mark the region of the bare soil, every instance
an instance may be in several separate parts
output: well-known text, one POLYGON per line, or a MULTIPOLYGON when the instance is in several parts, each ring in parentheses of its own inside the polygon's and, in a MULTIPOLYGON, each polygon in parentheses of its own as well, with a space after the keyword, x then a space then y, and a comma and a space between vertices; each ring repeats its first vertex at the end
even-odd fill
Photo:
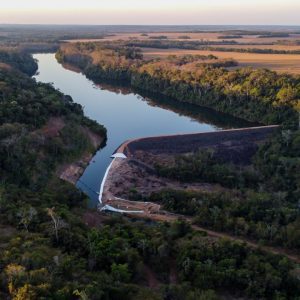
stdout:
POLYGON ((96 211, 85 211, 82 217, 85 224, 90 227, 93 228, 98 228, 102 226, 110 217, 104 214, 100 214, 96 211))
MULTIPOLYGON (((57 176, 63 180, 75 184, 82 174, 84 170, 90 161, 92 157, 92 153, 88 153, 86 152, 77 160, 71 163, 67 163, 62 165, 58 167, 57 172, 57 176)), ((47 138, 52 138, 58 136, 60 132, 66 124, 64 119, 60 117, 53 117, 49 119, 46 125, 36 132, 41 132, 43 136, 47 138)), ((95 150, 100 146, 103 141, 103 137, 96 134, 86 127, 82 127, 81 129, 85 135, 89 137, 91 143, 95 150)))
POLYGON ((59 117, 54 117, 50 118, 46 125, 41 128, 40 130, 45 137, 49 138, 58 136, 60 131, 64 128, 65 124, 65 122, 63 118, 59 117))
POLYGON ((125 160, 120 159, 114 162, 113 170, 107 178, 106 186, 110 188, 104 190, 105 192, 124 199, 128 199, 131 189, 137 190, 140 195, 145 196, 149 196, 151 193, 159 191, 162 189, 180 189, 210 191, 220 189, 220 186, 204 183, 197 183, 193 184, 189 183, 182 183, 178 181, 158 177, 155 173, 154 168, 152 172, 151 165, 147 168, 142 161, 134 160, 131 159, 125 160))
MULTIPOLYGON (((75 185, 76 183, 83 173, 86 167, 89 163, 91 160, 93 156, 93 154, 89 152, 86 152, 77 160, 71 163, 65 164, 59 167, 57 171, 58 177, 61 179, 71 183, 75 185)), ((102 143, 104 138, 96 134, 86 127, 82 127, 82 131, 88 136, 94 148, 94 150, 97 150, 102 143)))

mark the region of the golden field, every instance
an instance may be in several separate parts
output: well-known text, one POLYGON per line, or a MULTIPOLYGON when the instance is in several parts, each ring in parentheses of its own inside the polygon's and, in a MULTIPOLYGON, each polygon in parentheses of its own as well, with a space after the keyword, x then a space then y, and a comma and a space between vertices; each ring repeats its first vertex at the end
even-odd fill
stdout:
MULTIPOLYGON (((275 54, 245 53, 233 52, 229 49, 264 49, 294 51, 300 50, 300 45, 296 45, 295 41, 300 41, 300 34, 295 33, 287 37, 283 37, 259 38, 258 35, 243 35, 242 38, 234 39, 238 44, 230 45, 210 45, 214 48, 229 48, 228 52, 220 51, 195 50, 175 49, 166 49, 142 48, 145 59, 158 58, 163 59, 170 55, 177 55, 179 56, 188 54, 195 55, 207 55, 211 54, 216 56, 220 59, 233 59, 237 61, 240 67, 266 68, 282 73, 300 74, 300 54, 275 54), (284 41, 288 45, 276 44, 279 41, 284 41)), ((68 40, 67 42, 75 43, 76 42, 99 42, 112 41, 144 40, 152 40, 151 37, 167 36, 163 41, 173 41, 177 40, 194 41, 223 41, 217 37, 228 35, 235 35, 234 32, 227 33, 223 32, 199 32, 195 33, 183 32, 159 32, 145 33, 137 32, 135 33, 116 33, 105 37, 101 39, 84 39, 68 40), (190 39, 184 39, 183 36, 188 36, 190 39)))
POLYGON ((300 74, 300 55, 280 54, 263 54, 249 53, 227 52, 215 51, 193 50, 169 49, 162 49, 144 48, 143 51, 145 58, 165 58, 171 55, 185 55, 189 54, 194 55, 207 55, 211 54, 218 57, 220 59, 229 59, 231 58, 235 60, 239 63, 239 67, 244 67, 249 66, 255 68, 266 68, 282 73, 286 72, 293 74, 300 74))

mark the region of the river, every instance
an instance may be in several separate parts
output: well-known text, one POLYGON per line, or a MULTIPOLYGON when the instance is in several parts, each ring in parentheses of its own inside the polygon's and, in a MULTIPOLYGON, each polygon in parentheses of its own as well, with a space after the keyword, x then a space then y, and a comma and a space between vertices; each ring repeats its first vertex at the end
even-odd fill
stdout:
POLYGON ((110 157, 117 147, 126 140, 134 138, 149 136, 183 133, 216 131, 225 128, 234 128, 246 126, 247 124, 240 120, 204 109, 186 104, 178 104, 166 99, 157 99, 141 96, 130 89, 106 85, 107 84, 97 85, 89 80, 82 74, 73 70, 67 69, 57 62, 54 54, 35 54, 34 58, 38 60, 38 73, 34 76, 38 82, 52 83, 54 87, 58 89, 65 94, 70 95, 75 102, 83 106, 85 115, 103 125, 107 128, 107 143, 105 147, 98 151, 80 179, 77 183, 78 187, 90 197, 90 206, 95 206, 98 202, 98 196, 96 192, 99 192, 101 182, 107 168, 111 161, 110 157))

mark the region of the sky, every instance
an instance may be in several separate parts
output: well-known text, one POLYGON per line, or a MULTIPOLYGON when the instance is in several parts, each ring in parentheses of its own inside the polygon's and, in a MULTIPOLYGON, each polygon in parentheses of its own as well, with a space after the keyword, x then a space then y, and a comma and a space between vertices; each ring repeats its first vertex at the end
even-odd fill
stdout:
POLYGON ((149 1, 143 0, 0 0, 0 24, 91 24, 108 25, 115 24, 120 25, 131 24, 135 25, 139 24, 144 25, 300 25, 300 0, 153 0, 149 1))

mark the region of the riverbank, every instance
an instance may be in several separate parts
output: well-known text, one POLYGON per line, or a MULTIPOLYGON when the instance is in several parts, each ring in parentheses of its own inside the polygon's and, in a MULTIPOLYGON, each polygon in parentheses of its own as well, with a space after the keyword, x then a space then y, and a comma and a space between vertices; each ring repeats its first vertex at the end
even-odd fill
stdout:
POLYGON ((170 58, 166 61, 159 59, 155 60, 144 58, 141 49, 126 46, 122 42, 112 44, 94 43, 68 44, 62 45, 56 56, 60 63, 68 63, 80 68, 87 77, 95 82, 108 81, 122 82, 134 88, 147 92, 155 93, 169 97, 179 102, 192 104, 213 109, 219 112, 226 113, 242 119, 267 125, 274 124, 283 124, 292 128, 296 128, 298 121, 298 111, 297 86, 300 78, 285 74, 279 74, 265 69, 261 70, 255 70, 248 68, 240 68, 236 70, 230 70, 215 58, 212 63, 210 56, 183 56, 170 58), (287 84, 293 92, 291 96, 287 97, 287 84))
POLYGON ((246 127, 252 126, 239 119, 191 105, 181 103, 180 105, 174 106, 175 101, 166 103, 149 95, 145 98, 134 90, 130 88, 125 91, 105 85, 95 85, 92 81, 87 79, 83 74, 74 72, 64 68, 64 66, 58 63, 54 54, 33 55, 38 60, 39 68, 39 72, 35 79, 44 82, 52 82, 56 88, 71 96, 75 103, 80 104, 84 109, 85 115, 101 124, 103 124, 107 130, 108 136, 105 147, 96 153, 91 164, 88 165, 83 175, 77 183, 77 185, 90 199, 90 207, 96 207, 98 203, 98 194, 101 182, 107 168, 111 161, 110 157, 117 147, 126 140, 146 136, 152 136, 196 132, 209 132, 224 129, 246 127))
MULTIPOLYGON (((207 191, 218 190, 222 191, 222 187, 216 184, 202 183, 184 183, 158 176, 155 165, 160 163, 171 164, 176 156, 189 153, 195 153, 200 150, 207 150, 214 151, 214 155, 234 164, 243 165, 249 164, 260 144, 265 141, 277 130, 278 126, 271 126, 226 130, 208 133, 201 133, 148 137, 126 141, 115 150, 115 157, 109 168, 107 176, 103 183, 103 193, 101 201, 103 205, 116 205, 120 207, 120 199, 129 199, 133 192, 143 197, 147 197, 153 192, 169 188, 174 189, 207 191)), ((138 207, 136 202, 126 203, 126 207, 130 210, 140 210, 147 213, 158 212, 158 206, 153 204, 154 211, 148 210, 148 203, 143 210, 142 202, 138 207)))
MULTIPOLYGON (((103 144, 106 138, 98 133, 95 132, 91 129, 86 126, 81 125, 79 128, 80 133, 87 137, 87 141, 89 145, 85 148, 90 148, 85 151, 77 158, 73 161, 64 163, 57 167, 56 173, 57 177, 74 185, 76 185, 77 182, 90 162, 94 154, 103 144)), ((59 137, 62 130, 64 129, 68 122, 62 117, 51 117, 48 121, 43 127, 36 132, 37 134, 41 134, 47 139, 51 139, 59 137)))
POLYGON ((90 164, 94 154, 103 144, 105 140, 105 138, 93 132, 87 127, 82 127, 82 131, 85 133, 93 147, 93 152, 88 151, 84 153, 76 160, 70 163, 64 164, 57 169, 57 176, 61 179, 66 181, 74 185, 75 185, 85 171, 86 167, 90 164))
POLYGON ((187 135, 181 135, 149 137, 127 141, 116 150, 113 161, 110 166, 104 186, 102 201, 102 209, 120 213, 135 219, 143 219, 161 222, 171 222, 181 219, 192 225, 193 230, 205 232, 209 236, 231 240, 247 244, 249 247, 284 256, 299 264, 300 258, 296 251, 289 250, 283 247, 271 246, 258 243, 255 239, 236 234, 214 230, 209 227, 201 226, 195 222, 193 217, 168 211, 158 202, 150 202, 141 200, 137 201, 136 196, 148 199, 151 194, 163 190, 190 191, 194 193, 227 193, 228 189, 218 184, 205 183, 191 184, 159 177, 155 169, 156 163, 172 164, 173 156, 193 153, 196 149, 201 150, 209 149, 215 152, 216 156, 221 155, 227 162, 244 167, 250 166, 251 160, 258 148, 268 141, 278 128, 278 126, 268 126, 264 127, 219 131, 211 133, 198 133, 187 135), (184 141, 179 144, 179 140, 184 141))

